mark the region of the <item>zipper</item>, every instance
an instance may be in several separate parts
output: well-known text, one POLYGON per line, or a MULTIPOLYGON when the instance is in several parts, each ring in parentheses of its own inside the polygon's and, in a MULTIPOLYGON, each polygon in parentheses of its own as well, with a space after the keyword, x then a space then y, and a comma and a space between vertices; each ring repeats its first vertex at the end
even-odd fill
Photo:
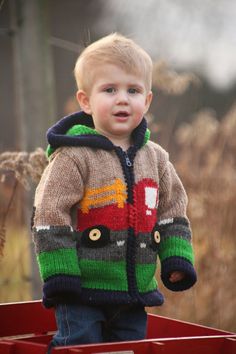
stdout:
POLYGON ((125 152, 124 151, 125 156, 126 166, 128 167, 132 167, 132 163, 129 158, 128 154, 125 152))
MULTIPOLYGON (((136 264, 135 260, 136 244, 137 238, 135 237, 133 228, 129 226, 128 233, 127 243, 126 258, 126 262, 127 266, 126 270, 128 285, 128 290, 133 302, 144 303, 138 291, 137 281, 136 276, 136 264)), ((130 154, 120 148, 117 148, 116 151, 121 163, 125 180, 127 184, 128 199, 127 200, 129 204, 133 205, 133 190, 135 181, 134 180, 134 176, 133 163, 135 154, 130 154)))
POLYGON ((121 147, 119 150, 119 152, 120 160, 122 164, 123 173, 127 184, 128 198, 128 202, 132 204, 133 200, 133 185, 134 181, 133 168, 133 159, 129 154, 126 150, 125 152, 121 147))

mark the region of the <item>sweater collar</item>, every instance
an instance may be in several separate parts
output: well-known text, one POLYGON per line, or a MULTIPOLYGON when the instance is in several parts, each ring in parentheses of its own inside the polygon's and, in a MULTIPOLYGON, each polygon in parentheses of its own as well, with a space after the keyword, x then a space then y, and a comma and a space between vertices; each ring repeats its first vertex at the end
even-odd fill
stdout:
MULTIPOLYGON (((64 146, 86 146, 94 148, 100 148, 106 150, 110 150, 114 149, 114 145, 109 139, 104 136, 100 135, 95 129, 92 117, 84 112, 80 111, 65 117, 60 120, 47 131, 47 139, 49 144, 47 150, 47 154, 48 158, 57 148, 64 146)), ((132 136, 134 146, 137 150, 147 143, 150 136, 150 132, 147 128, 147 123, 144 117, 141 122, 137 128, 133 131, 132 136)))

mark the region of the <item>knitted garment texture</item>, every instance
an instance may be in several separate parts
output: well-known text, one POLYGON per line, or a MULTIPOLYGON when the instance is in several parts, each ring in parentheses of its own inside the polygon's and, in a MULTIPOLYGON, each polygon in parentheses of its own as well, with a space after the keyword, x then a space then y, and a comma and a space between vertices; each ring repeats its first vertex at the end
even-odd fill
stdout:
POLYGON ((43 302, 46 307, 51 307, 64 302, 79 303, 95 305, 112 304, 133 304, 145 306, 154 306, 161 305, 165 299, 158 289, 156 277, 157 260, 159 256, 161 267, 160 277, 165 286, 171 290, 178 291, 188 289, 196 282, 190 225, 186 215, 187 197, 182 184, 165 150, 148 139, 150 135, 145 118, 132 133, 133 145, 125 152, 118 146, 114 146, 110 140, 96 132, 92 118, 83 112, 77 112, 62 119, 46 132, 49 144, 47 151, 49 162, 36 189, 32 225, 32 231, 40 272, 43 282, 43 302), (184 272, 185 278, 177 283, 170 282, 169 277, 174 270, 184 272))

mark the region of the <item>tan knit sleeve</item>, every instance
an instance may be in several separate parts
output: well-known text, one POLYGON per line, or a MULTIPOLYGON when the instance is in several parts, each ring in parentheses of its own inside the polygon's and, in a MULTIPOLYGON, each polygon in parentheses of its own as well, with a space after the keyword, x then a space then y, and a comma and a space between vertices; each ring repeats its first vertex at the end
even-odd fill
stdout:
POLYGON ((43 226, 55 226, 72 225, 71 213, 72 207, 80 201, 84 193, 84 189, 82 176, 83 172, 77 162, 73 159, 73 155, 64 150, 55 154, 49 163, 44 172, 35 194, 35 200, 34 207, 35 205, 34 227, 43 226))
POLYGON ((160 177, 159 186, 159 200, 158 217, 159 221, 176 217, 186 217, 186 213, 187 203, 188 202, 186 193, 182 183, 179 177, 176 172, 174 167, 168 158, 168 154, 166 154, 165 162, 163 159, 162 164, 161 170, 163 171, 160 177))

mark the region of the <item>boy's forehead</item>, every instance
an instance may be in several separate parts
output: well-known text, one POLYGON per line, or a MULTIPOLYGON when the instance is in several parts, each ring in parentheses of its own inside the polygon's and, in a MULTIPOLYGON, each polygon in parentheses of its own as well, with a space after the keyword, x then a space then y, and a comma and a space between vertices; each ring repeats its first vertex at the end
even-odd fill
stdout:
POLYGON ((130 71, 130 70, 124 68, 118 65, 110 64, 105 64, 95 67, 93 70, 93 81, 98 81, 96 80, 103 81, 109 80, 114 81, 126 81, 139 82, 144 84, 145 83, 145 79, 141 73, 135 70, 135 69, 130 71))

